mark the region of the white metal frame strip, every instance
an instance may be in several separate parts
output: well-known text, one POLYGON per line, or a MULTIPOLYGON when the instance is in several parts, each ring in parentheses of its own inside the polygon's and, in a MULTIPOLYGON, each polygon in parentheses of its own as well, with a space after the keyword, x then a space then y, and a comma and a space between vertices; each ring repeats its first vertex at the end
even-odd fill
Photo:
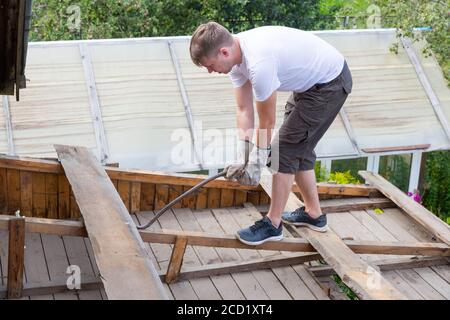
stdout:
POLYGON ((101 111, 96 85, 95 77, 92 68, 92 64, 90 55, 88 47, 85 43, 80 43, 79 48, 81 56, 89 98, 93 122, 94 128, 94 133, 96 138, 97 146, 99 153, 99 158, 102 163, 106 163, 110 156, 107 138, 106 139, 106 134, 102 119, 101 111))
POLYGON ((431 103, 434 110, 435 114, 439 121, 442 127, 444 132, 450 141, 450 127, 446 117, 442 109, 440 102, 433 89, 425 73, 418 57, 414 49, 411 39, 402 36, 401 41, 406 52, 409 58, 424 89, 431 103))
POLYGON ((167 41, 167 43, 170 53, 171 58, 176 75, 179 88, 181 94, 187 120, 191 135, 191 138, 194 150, 194 154, 196 158, 200 165, 200 168, 203 169, 202 159, 201 154, 201 150, 199 150, 199 146, 197 140, 198 142, 196 131, 194 127, 194 124, 191 107, 187 94, 187 91, 184 84, 178 59, 175 48, 174 49, 172 41, 167 41))
POLYGON ((13 135, 12 123, 9 105, 9 101, 7 96, 2 96, 2 101, 4 117, 6 131, 8 144, 8 154, 11 155, 16 155, 14 142, 13 135))

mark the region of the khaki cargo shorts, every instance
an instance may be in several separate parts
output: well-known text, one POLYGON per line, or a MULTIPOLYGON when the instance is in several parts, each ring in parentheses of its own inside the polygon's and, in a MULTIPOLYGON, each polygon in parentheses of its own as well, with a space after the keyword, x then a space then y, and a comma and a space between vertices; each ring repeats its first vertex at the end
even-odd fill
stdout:
POLYGON ((327 83, 320 84, 316 84, 306 91, 301 93, 294 92, 287 101, 285 108, 284 121, 278 133, 274 138, 271 146, 272 148, 267 165, 271 170, 283 173, 294 174, 299 171, 302 171, 314 169, 316 157, 314 149, 319 141, 331 125, 346 100, 352 89, 352 75, 345 61, 342 72, 333 80, 327 83))

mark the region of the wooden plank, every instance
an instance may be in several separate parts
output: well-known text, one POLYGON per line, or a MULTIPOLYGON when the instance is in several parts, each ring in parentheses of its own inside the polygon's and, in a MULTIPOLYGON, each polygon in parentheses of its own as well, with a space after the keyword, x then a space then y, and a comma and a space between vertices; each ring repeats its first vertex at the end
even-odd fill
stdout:
MULTIPOLYGON (((196 193, 194 193, 192 194, 187 196, 183 198, 182 203, 182 207, 185 208, 195 209, 196 207, 196 203, 197 197, 196 193)), ((185 192, 189 190, 191 188, 188 186, 183 186, 183 192, 185 192)))
POLYGON ((83 238, 79 237, 66 236, 68 237, 63 237, 63 241, 65 249, 67 254, 68 260, 70 265, 77 265, 80 269, 80 284, 81 288, 77 292, 80 300, 102 300, 101 294, 99 290, 89 290, 90 288, 85 286, 85 284, 90 282, 99 281, 99 289, 102 285, 101 286, 101 282, 94 272, 91 262, 89 258, 86 246, 83 238))
MULTIPOLYGON (((385 210, 385 213, 378 215, 370 210, 367 211, 371 216, 382 224, 391 234, 397 241, 409 241, 426 239, 426 237, 417 232, 415 236, 409 231, 408 224, 412 222, 407 219, 407 223, 401 220, 397 220, 403 215, 396 209, 385 210)), ((421 276, 417 270, 421 269, 413 268, 415 269, 403 270, 398 270, 396 271, 400 276, 404 280, 422 297, 425 299, 443 299, 442 295, 437 291, 423 278, 421 276)), ((440 278, 435 274, 431 274, 430 277, 440 278)))
POLYGON ((131 192, 130 207, 131 213, 135 213, 139 211, 140 211, 140 207, 141 189, 141 183, 137 182, 132 182, 131 185, 131 192))
MULTIPOLYGON (((322 300, 329 300, 329 297, 322 288, 319 280, 312 274, 308 274, 304 266, 297 264, 292 266, 292 268, 279 268, 273 269, 274 272, 286 288, 290 288, 290 292, 294 299, 309 299, 314 298, 322 300), (293 271, 301 281, 299 283, 296 277, 292 275, 293 271)), ((244 206, 248 214, 247 215, 242 211, 239 215, 234 216, 237 221, 241 222, 241 228, 243 223, 250 224, 250 216, 253 220, 257 220, 261 218, 261 213, 257 211, 256 207, 250 203, 245 203, 244 206)), ((286 228, 283 232, 285 237, 294 237, 286 228)), ((312 255, 310 261, 318 260, 322 258, 317 253, 317 259, 313 259, 312 255)), ((268 251, 260 251, 260 255, 268 254, 268 251)))
POLYGON ((42 286, 50 281, 47 264, 46 262, 43 245, 40 234, 34 233, 26 233, 25 263, 26 279, 26 283, 24 286, 24 295, 30 295, 31 300, 43 299, 46 300, 53 300, 52 292, 43 293, 45 292, 27 292, 27 288, 35 286, 42 286), (39 294, 38 297, 34 295, 39 294))
POLYGON ((428 149, 430 146, 430 144, 419 144, 417 145, 398 146, 392 147, 372 148, 362 148, 361 150, 366 153, 381 153, 386 152, 403 151, 407 151, 424 150, 428 149))
POLYGON ((234 190, 227 189, 223 189, 222 191, 221 189, 220 207, 229 207, 233 206, 234 202, 234 190))
POLYGON ((244 202, 247 202, 247 193, 244 191, 239 190, 235 190, 235 201, 234 205, 236 206, 240 206, 243 205, 244 202))
POLYGON ((164 207, 169 201, 169 185, 165 184, 158 184, 157 186, 156 184, 155 195, 155 210, 158 210, 164 207))
MULTIPOLYGON (((237 273, 233 273, 232 276, 234 280, 239 287, 246 299, 268 299, 267 295, 257 280, 251 272, 241 272, 237 273)), ((198 210, 193 212, 194 215, 202 230, 208 230, 208 232, 213 232, 217 235, 222 235, 225 233, 209 210, 198 210)), ((231 262, 235 263, 241 259, 235 249, 229 248, 217 248, 216 251, 223 262, 231 262)))
MULTIPOLYGON (((367 299, 391 299, 395 300, 402 299, 406 297, 402 294, 385 279, 381 275, 378 271, 371 267, 349 249, 335 233, 330 230, 325 233, 321 233, 315 232, 306 228, 297 228, 298 233, 304 238, 310 242, 313 247, 317 250, 328 264, 333 267, 346 285, 348 285, 360 298, 367 299), (377 285, 372 285, 375 278, 377 285)), ((286 211, 293 211, 303 205, 293 193, 291 193, 285 208, 286 211)), ((272 194, 272 178, 267 169, 261 180, 261 184, 268 194, 272 194)))
POLYGON ((132 220, 119 196, 115 191, 111 181, 104 170, 87 148, 56 145, 55 148, 71 185, 83 216, 87 231, 92 242, 96 261, 101 273, 104 286, 109 299, 167 299, 164 289, 155 269, 146 252, 142 241, 132 220))
POLYGON ((171 283, 176 281, 181 269, 182 264, 186 248, 187 242, 187 238, 182 236, 181 237, 177 237, 172 253, 165 278, 165 283, 171 283))
POLYGON ((19 170, 9 169, 7 171, 7 195, 8 193, 7 201, 7 205, 9 214, 14 214, 18 210, 20 210, 21 203, 20 180, 20 174, 19 170))
POLYGON ((7 213, 7 174, 6 176, 7 169, 3 168, 0 168, 0 213, 5 214, 7 213))
MULTIPOLYGON (((169 186, 169 196, 168 203, 175 199, 180 195, 182 194, 183 190, 183 186, 169 186)), ((180 202, 176 203, 171 207, 173 208, 181 208, 182 206, 181 200, 180 202)))
MULTIPOLYGON (((285 289, 271 270, 263 269, 265 270, 258 270, 252 271, 253 274, 270 299, 280 299, 284 300, 288 299, 292 299, 291 295, 285 289)), ((234 234, 241 228, 232 217, 233 215, 228 209, 214 209, 212 211, 216 219, 227 234, 234 234)), ((243 261, 261 258, 261 254, 255 250, 242 250, 237 250, 237 251, 243 261)))
POLYGON ((32 193, 32 173, 30 172, 24 171, 20 171, 21 196, 21 209, 20 207, 21 215, 24 216, 31 217, 32 215, 32 207, 33 209, 32 198, 33 194, 32 193))
POLYGON ((47 218, 53 219, 57 219, 58 217, 58 176, 54 174, 46 174, 45 179, 45 190, 47 218))
MULTIPOLYGON (((212 282, 210 278, 205 278, 201 279, 194 279, 189 281, 196 294, 200 300, 207 299, 220 299, 220 295, 212 282)), ((170 210, 163 216, 159 219, 161 227, 168 228, 172 228, 180 232, 182 229, 175 216, 172 210, 170 210)), ((198 266, 200 262, 193 249, 192 246, 188 246, 185 253, 183 262, 185 266, 198 266)))
MULTIPOLYGON (((41 240, 43 245, 45 257, 47 265, 49 275, 51 283, 62 283, 67 281, 68 276, 66 273, 69 263, 68 259, 61 236, 41 234, 41 240)), ((78 300, 78 297, 76 291, 67 291, 53 294, 55 300, 78 300)))
POLYGON ((198 191, 196 202, 196 209, 204 209, 207 207, 208 197, 208 189, 204 188, 200 188, 198 191))
MULTIPOLYGON (((428 267, 439 268, 449 264, 448 258, 440 257, 414 257, 412 258, 402 258, 375 260, 371 261, 371 264, 378 267, 382 271, 388 271, 405 269, 420 268, 428 267)), ((335 274, 335 272, 330 266, 324 265, 326 266, 313 266, 308 269, 314 274, 319 277, 323 276, 327 276, 335 274)))
MULTIPOLYGON (((233 300, 246 299, 233 278, 229 273, 234 272, 231 268, 224 271, 224 266, 219 256, 213 247, 195 246, 193 248, 203 266, 199 267, 183 268, 179 277, 179 279, 187 279, 191 277, 195 278, 200 277, 209 276, 214 285, 222 298, 226 300, 233 300)), ((177 209, 175 215, 179 223, 183 230, 187 231, 187 230, 199 232, 202 230, 195 217, 190 209, 177 209)), ((232 267, 237 264, 233 262, 228 264, 232 267)), ((247 271, 245 270, 236 270, 235 272, 247 271)))
POLYGON ((378 188, 383 194, 394 202, 416 221, 423 226, 446 244, 450 245, 450 226, 436 216, 431 212, 413 200, 396 187, 390 183, 380 175, 365 171, 360 171, 358 173, 370 183, 378 188))
POLYGON ((1 274, 0 284, 5 285, 7 282, 7 277, 8 255, 8 243, 9 233, 8 229, 0 229, 0 276, 1 274))
POLYGON ((22 297, 22 293, 24 277, 24 257, 25 235, 25 218, 14 218, 9 221, 9 229, 8 270, 7 288, 8 294, 8 299, 22 297))
MULTIPOLYGON (((188 281, 180 281, 168 285, 164 283, 164 284, 170 292, 174 299, 179 300, 197 300, 198 298, 190 282, 188 281)), ((164 244, 152 243, 148 243, 149 248, 154 255, 154 257, 159 266, 159 270, 166 270, 170 259, 172 250, 170 245, 164 244)), ((146 223, 155 216, 155 213, 150 211, 151 212, 140 212, 137 216, 140 223, 144 224, 146 223)), ((160 230, 160 225, 159 221, 154 222, 147 230, 154 232, 160 230)))
POLYGON ((45 186, 45 174, 33 172, 32 176, 33 208, 33 216, 37 217, 46 218, 46 209, 45 186))
POLYGON ((119 195, 123 202, 128 212, 130 212, 130 182, 126 181, 118 181, 118 191, 119 195))
POLYGON ((220 207, 221 193, 221 189, 215 188, 210 188, 209 190, 208 188, 208 193, 207 208, 218 208, 220 207))
POLYGON ((58 176, 58 219, 66 219, 70 218, 70 186, 68 181, 65 175, 61 174, 59 175, 58 176))
MULTIPOLYGON (((143 240, 147 242, 173 244, 177 236, 188 236, 190 245, 215 246, 226 248, 241 248, 263 250, 299 251, 304 252, 315 252, 315 249, 305 240, 300 238, 292 239, 285 239, 281 241, 271 241, 258 246, 249 246, 244 244, 239 241, 232 235, 220 235, 208 233, 194 232, 187 232, 172 230, 148 231, 152 229, 140 230, 140 235, 143 240)), ((343 240, 346 245, 356 253, 363 254, 378 254, 411 255, 450 256, 450 251, 449 246, 439 243, 407 242, 365 241, 343 240)), ((45 234, 49 234, 71 236, 87 236, 86 230, 82 222, 78 221, 73 221, 38 218, 26 218, 26 232, 35 232, 45 234)), ((11 216, 0 215, 0 229, 6 229, 11 216)), ((141 215, 147 212, 140 212, 141 215)))
POLYGON ((145 183, 141 183, 141 195, 140 210, 146 211, 155 209, 154 208, 155 192, 155 185, 153 184, 145 183))
POLYGON ((259 192, 249 192, 247 196, 247 200, 250 204, 251 203, 256 206, 257 205, 259 205, 259 192))
MULTIPOLYGON (((160 184, 179 185, 192 187, 208 177, 204 175, 186 174, 171 174, 160 172, 137 170, 126 170, 118 168, 105 167, 107 173, 111 180, 122 180, 153 184, 160 184)), ((62 167, 58 161, 0 155, 0 168, 9 168, 34 172, 64 174, 62 167)), ((381 195, 379 191, 373 187, 365 185, 340 185, 321 182, 317 183, 318 193, 322 195, 343 195, 377 197, 381 195)), ((224 178, 219 178, 208 183, 204 188, 209 188, 230 189, 242 191, 262 191, 261 186, 250 186, 242 185, 236 182, 229 181, 224 178)), ((292 189, 293 192, 298 192, 298 186, 294 183, 292 189)))

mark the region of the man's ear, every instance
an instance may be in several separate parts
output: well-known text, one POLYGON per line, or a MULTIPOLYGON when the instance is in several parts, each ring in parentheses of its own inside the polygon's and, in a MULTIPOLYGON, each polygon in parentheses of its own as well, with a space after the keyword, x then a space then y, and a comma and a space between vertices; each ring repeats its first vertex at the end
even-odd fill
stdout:
POLYGON ((229 48, 225 47, 223 47, 219 49, 219 51, 221 54, 222 55, 225 57, 229 57, 230 56, 230 52, 229 48))

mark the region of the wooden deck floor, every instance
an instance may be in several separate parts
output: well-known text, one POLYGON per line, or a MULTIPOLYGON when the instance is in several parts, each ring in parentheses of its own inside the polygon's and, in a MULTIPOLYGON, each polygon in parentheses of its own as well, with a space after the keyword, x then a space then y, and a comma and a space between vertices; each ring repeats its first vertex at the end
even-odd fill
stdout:
MULTIPOLYGON (((317 279, 307 269, 309 264, 207 277, 177 282, 169 285, 164 284, 170 299, 329 299, 321 285, 333 284, 328 276, 317 279)), ((45 284, 49 282, 65 282, 68 276, 64 273, 69 265, 77 265, 81 267, 82 282, 93 279, 98 272, 93 256, 89 240, 77 237, 64 237, 36 234, 27 234, 25 256, 25 283, 30 284, 45 284)), ((351 238, 359 240, 406 241, 435 241, 431 235, 401 211, 397 209, 385 209, 383 214, 376 214, 373 210, 353 211, 328 214, 330 227, 342 238, 351 238)), ((260 218, 259 212, 251 208, 230 208, 195 210, 181 208, 166 212, 152 227, 154 231, 160 228, 223 234, 230 234, 260 218)), ((450 265, 432 267, 386 271, 382 274, 410 299, 450 299, 450 265)), ((224 262, 248 260, 276 254, 280 252, 222 248, 188 247, 186 251, 183 266, 194 266, 224 262)), ((149 255, 157 268, 166 270, 171 254, 171 246, 164 244, 147 244, 149 255)), ((23 299, 106 299, 103 289, 75 293, 69 292, 43 296, 24 297, 23 299)), ((4 286, 7 266, 7 231, 0 231, 0 268, 2 278, 0 284, 4 286)), ((397 256, 363 255, 364 259, 371 261, 389 258, 394 260, 397 256)), ((140 214, 135 220, 144 223, 154 215, 149 212, 140 214)), ((322 202, 341 204, 356 200, 325 200, 322 202)), ((337 299, 346 297, 332 288, 332 298, 337 299)), ((285 227, 285 236, 291 236, 285 227)))

